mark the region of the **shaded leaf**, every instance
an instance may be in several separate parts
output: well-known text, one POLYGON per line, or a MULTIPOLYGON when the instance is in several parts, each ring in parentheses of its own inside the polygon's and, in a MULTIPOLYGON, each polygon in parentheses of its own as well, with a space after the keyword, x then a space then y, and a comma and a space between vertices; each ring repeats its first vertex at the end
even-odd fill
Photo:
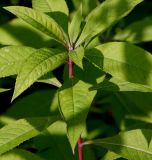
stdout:
POLYGON ((149 86, 136 83, 131 83, 127 81, 120 80, 115 78, 112 78, 108 81, 104 81, 101 83, 95 86, 91 87, 91 91, 93 89, 101 89, 107 91, 132 91, 147 92, 152 92, 152 87, 149 86))
POLYGON ((73 79, 64 84, 63 85, 59 91, 59 98, 60 108, 64 118, 67 124, 67 131, 68 137, 73 151, 74 153, 75 146, 77 142, 77 141, 81 134, 85 126, 85 121, 91 104, 96 92, 92 91, 90 92, 88 89, 90 85, 80 80, 78 80, 75 78, 73 78, 73 79))
POLYGON ((47 73, 55 69, 65 62, 64 61, 67 57, 67 53, 65 52, 61 52, 60 50, 43 48, 39 50, 38 50, 31 55, 28 59, 23 65, 21 70, 17 77, 13 97, 12 99, 14 99, 17 97, 29 87, 36 81, 41 77, 47 73))
POLYGON ((0 129, 0 154, 4 153, 8 151, 17 146, 23 142, 40 134, 41 130, 42 131, 49 125, 58 119, 57 117, 53 117, 47 118, 49 117, 45 117, 43 118, 35 118, 21 119, 7 125, 0 129))
POLYGON ((96 144, 108 149, 112 151, 121 156, 130 160, 135 160, 139 159, 150 160, 152 159, 152 141, 151 137, 152 135, 152 131, 147 129, 142 129, 144 130, 136 129, 138 130, 134 130, 123 132, 116 136, 99 140, 95 140, 90 143, 95 144, 96 144))
POLYGON ((81 35, 80 36, 76 45, 77 46, 78 46, 88 38, 92 38, 93 37, 101 32, 105 31, 106 29, 128 14, 135 6, 141 2, 143 1, 141 0, 133 0, 135 1, 130 0, 126 0, 122 1, 118 0, 106 0, 106 1, 102 3, 97 7, 87 16, 85 21, 86 23, 83 30, 81 35))
POLYGON ((58 41, 62 43, 65 43, 65 36, 63 31, 59 25, 57 24, 55 20, 42 13, 35 10, 27 7, 15 6, 8 6, 10 7, 5 7, 3 8, 9 11, 25 21, 26 22, 30 24, 34 27, 46 34, 58 41))
POLYGON ((152 17, 147 17, 143 19, 138 21, 134 22, 125 28, 121 31, 117 33, 114 37, 115 40, 121 40, 121 41, 123 40, 135 43, 143 42, 152 41, 152 17))
POLYGON ((0 67, 1 65, 0 72, 0 77, 6 77, 11 75, 15 75, 18 74, 24 61, 35 51, 37 51, 33 48, 22 46, 9 46, 7 47, 1 48, 0 51, 0 67))

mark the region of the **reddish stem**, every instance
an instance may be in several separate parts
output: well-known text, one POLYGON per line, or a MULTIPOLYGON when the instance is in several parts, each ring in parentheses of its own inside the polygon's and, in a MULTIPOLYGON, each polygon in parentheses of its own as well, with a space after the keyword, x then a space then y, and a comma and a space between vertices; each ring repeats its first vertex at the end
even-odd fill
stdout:
MULTIPOLYGON (((78 150, 79 160, 83 160, 83 154, 82 145, 82 141, 81 136, 78 140, 78 150)), ((72 79, 73 77, 73 63, 71 59, 69 57, 68 63, 69 77, 69 79, 72 79)), ((70 48, 69 51, 73 50, 74 49, 70 48)))
POLYGON ((68 63, 69 67, 69 79, 72 79, 73 75, 73 64, 72 60, 69 59, 68 63))
POLYGON ((78 140, 78 150, 79 160, 83 160, 83 154, 82 145, 82 141, 81 136, 78 140))

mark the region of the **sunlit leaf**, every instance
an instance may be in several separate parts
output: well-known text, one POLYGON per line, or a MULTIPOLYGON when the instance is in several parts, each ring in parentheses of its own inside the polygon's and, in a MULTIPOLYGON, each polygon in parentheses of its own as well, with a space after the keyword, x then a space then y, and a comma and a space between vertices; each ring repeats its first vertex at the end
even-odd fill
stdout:
POLYGON ((77 48, 73 51, 69 52, 69 56, 72 61, 81 68, 83 69, 83 64, 84 52, 84 48, 82 47, 78 47, 80 48, 77 48))
POLYGON ((28 88, 36 81, 41 77, 47 73, 55 69, 61 65, 62 64, 63 64, 66 59, 68 54, 59 50, 53 49, 41 48, 43 49, 38 50, 31 55, 28 59, 23 65, 21 70, 17 77, 16 81, 14 94, 12 99, 14 99, 17 97, 28 88))
POLYGON ((9 124, 0 129, 0 154, 4 153, 8 151, 17 146, 25 141, 38 135, 49 125, 58 119, 56 118, 58 117, 52 117, 48 118, 44 117, 45 118, 35 118, 21 119, 12 123, 9 124))
POLYGON ((0 77, 4 77, 12 75, 18 74, 24 61, 35 51, 37 51, 33 48, 22 46, 9 46, 7 47, 1 48, 0 51, 0 67, 1 65, 0 72, 0 77))
POLYGON ((69 14, 68 6, 67 5, 65 1, 66 0, 32 0, 32 4, 33 8, 42 12, 55 12, 57 11, 62 12, 68 16, 69 14))
POLYGON ((27 7, 17 6, 8 6, 10 7, 5 7, 3 8, 9 11, 25 21, 26 22, 30 24, 34 27, 46 34, 58 41, 62 43, 65 43, 65 36, 63 31, 59 25, 57 24, 55 20, 48 16, 44 14, 33 9, 27 7))
POLYGON ((135 1, 130 0, 126 0, 122 1, 118 0, 106 0, 106 1, 102 3, 97 7, 87 16, 85 21, 86 23, 83 30, 81 35, 80 36, 76 45, 77 46, 78 46, 88 38, 92 38, 93 37, 101 32, 105 31, 106 29, 128 14, 135 6, 141 2, 143 1, 141 0, 133 0, 135 1))
POLYGON ((69 35, 71 42, 71 43, 75 43, 77 39, 80 32, 81 27, 80 29, 82 18, 82 6, 80 5, 79 9, 75 12, 71 22, 69 25, 69 35))
POLYGON ((101 45, 98 46, 93 49, 91 49, 86 53, 86 57, 94 64, 104 71, 110 74, 115 78, 117 78, 123 81, 126 81, 134 83, 138 83, 149 86, 149 88, 152 87, 152 56, 150 53, 143 49, 133 45, 127 43, 121 42, 110 42, 112 43, 108 43, 101 45))
POLYGON ((15 149, 13 150, 8 152, 0 156, 0 159, 3 160, 18 160, 16 159, 21 160, 45 160, 41 158, 35 154, 25 150, 19 149, 15 149))
POLYGON ((79 137, 81 134, 85 126, 85 121, 91 104, 96 92, 92 91, 90 92, 88 89, 90 85, 90 84, 85 83, 82 81, 76 79, 76 78, 72 78, 74 79, 70 80, 63 85, 59 91, 59 98, 60 108, 64 118, 67 124, 67 131, 68 137, 73 151, 74 153, 75 146, 79 137))
POLYGON ((121 156, 130 160, 135 160, 140 159, 151 160, 152 158, 152 140, 151 138, 152 134, 152 130, 144 129, 143 130, 137 129, 138 130, 134 130, 123 132, 116 136, 99 140, 95 140, 89 143, 99 145, 112 151, 121 156))

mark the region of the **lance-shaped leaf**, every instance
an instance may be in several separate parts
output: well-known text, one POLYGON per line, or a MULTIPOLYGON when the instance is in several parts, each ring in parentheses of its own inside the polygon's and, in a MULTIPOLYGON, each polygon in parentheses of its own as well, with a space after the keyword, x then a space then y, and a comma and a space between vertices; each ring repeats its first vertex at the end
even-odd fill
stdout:
POLYGON ((7 45, 19 45, 30 46, 36 48, 46 47, 50 47, 58 45, 58 42, 55 41, 45 34, 44 34, 40 31, 39 31, 27 23, 22 20, 18 18, 16 18, 0 26, 0 35, 4 38, 0 38, 0 44, 7 45))
POLYGON ((14 94, 12 99, 14 99, 18 96, 34 83, 36 81, 41 77, 47 73, 55 69, 61 65, 62 64, 63 64, 68 55, 66 52, 61 52, 60 50, 43 48, 43 49, 38 50, 31 55, 23 65, 21 70, 17 77, 16 81, 14 94))
POLYGON ((65 1, 66 0, 32 0, 32 4, 33 8, 42 12, 55 12, 57 11, 62 12, 68 16, 69 14, 68 6, 67 5, 65 1))
POLYGON ((22 46, 10 46, 2 48, 0 50, 0 77, 6 77, 12 75, 18 74, 20 69, 21 69, 21 67, 23 63, 27 58, 29 56, 35 51, 36 51, 36 49, 28 47, 22 46))
POLYGON ((96 48, 90 50, 86 53, 86 57, 94 64, 104 71, 110 74, 114 77, 119 79, 122 80, 134 83, 138 83, 152 87, 152 55, 148 52, 136 46, 123 42, 110 42, 112 43, 108 43, 94 47, 96 48))
POLYGON ((81 68, 83 69, 83 64, 84 52, 84 48, 82 47, 78 47, 80 48, 77 48, 73 51, 69 52, 69 56, 72 61, 81 68))
POLYGON ((63 85, 59 91, 59 97, 60 109, 67 124, 67 134, 73 151, 74 153, 75 146, 77 142, 77 141, 81 134, 83 130, 85 125, 85 121, 91 104, 94 97, 96 93, 96 91, 89 91, 88 89, 90 85, 80 80, 78 80, 75 78, 73 78, 63 85))
POLYGON ((101 160, 115 160, 121 157, 121 156, 113 152, 110 151, 109 150, 101 160))
POLYGON ((0 88, 0 93, 5 92, 10 90, 11 89, 0 88))
POLYGON ((2 154, 14 148, 25 141, 34 137, 40 134, 41 132, 42 131, 50 125, 59 118, 55 117, 53 117, 47 118, 49 117, 45 117, 43 118, 35 118, 21 119, 11 123, 7 125, 0 129, 0 154, 2 154))
POLYGON ((71 43, 75 43, 77 39, 81 29, 80 25, 81 27, 82 17, 82 5, 80 5, 79 9, 75 12, 71 22, 69 25, 69 32, 68 30, 69 34, 69 35, 71 43))
POLYGON ((152 41, 152 16, 148 17, 147 17, 141 20, 135 22, 131 24, 125 28, 121 31, 118 32, 114 37, 115 40, 127 41, 136 43, 143 42, 152 41))
POLYGON ((129 0, 122 0, 124 1, 116 0, 106 0, 106 1, 102 3, 91 12, 86 18, 86 25, 85 25, 81 35, 76 45, 77 46, 81 44, 83 42, 88 38, 92 38, 93 37, 99 33, 104 31, 109 27, 128 14, 135 6, 141 2, 143 1, 141 0, 133 0, 135 1, 129 0))
POLYGON ((145 160, 151 160, 152 158, 152 130, 144 129, 143 130, 137 129, 138 130, 134 130, 123 132, 116 136, 99 140, 95 140, 91 142, 91 143, 99 145, 112 151, 119 155, 120 155, 124 158, 126 158, 130 160, 138 160, 136 159, 145 160))
POLYGON ((59 81, 53 74, 54 73, 50 72, 40 78, 37 82, 39 82, 53 85, 57 87, 61 87, 62 85, 59 81))
POLYGON ((56 22, 54 19, 48 16, 43 13, 39 12, 38 11, 27 7, 15 6, 8 6, 10 7, 5 7, 3 8, 9 11, 25 21, 26 22, 30 24, 34 27, 46 34, 58 41, 62 43, 63 45, 65 42, 65 37, 64 33, 62 29, 56 22))
POLYGON ((13 150, 8 152, 0 156, 0 159, 3 160, 18 160, 16 159, 21 160, 45 160, 43 159, 38 156, 37 155, 25 150, 19 149, 15 149, 13 150))
POLYGON ((132 91, 147 92, 152 92, 152 86, 142 85, 142 84, 127 82, 129 81, 120 80, 116 78, 111 78, 108 82, 107 80, 102 82, 101 83, 96 85, 90 88, 92 89, 90 90, 95 89, 99 89, 107 91, 132 91))

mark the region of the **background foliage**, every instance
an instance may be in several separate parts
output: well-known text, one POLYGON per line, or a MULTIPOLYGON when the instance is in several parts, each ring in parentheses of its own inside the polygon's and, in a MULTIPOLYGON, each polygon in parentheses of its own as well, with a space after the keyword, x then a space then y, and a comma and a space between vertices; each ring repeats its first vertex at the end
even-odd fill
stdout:
MULTIPOLYGON (((112 79, 110 83, 94 85, 92 90, 99 89, 97 94, 93 102, 87 118, 87 125, 82 137, 86 140, 99 139, 115 136, 113 139, 108 138, 100 141, 88 142, 89 143, 99 143, 99 145, 84 145, 84 159, 89 160, 96 160, 100 159, 105 160, 109 160, 116 159, 123 160, 119 154, 128 159, 137 160, 134 156, 138 156, 142 159, 149 160, 152 153, 151 135, 152 111, 152 96, 151 89, 146 86, 137 86, 135 91, 129 93, 130 87, 132 90, 132 84, 129 84, 125 89, 123 85, 124 81, 120 83, 119 88, 126 91, 119 92, 117 87, 110 84, 117 81, 117 79, 112 79), (149 149, 142 147, 146 140, 150 143, 149 148, 150 156, 139 151, 127 150, 125 147, 120 149, 110 145, 111 142, 126 145, 131 145, 136 148, 141 147, 142 149, 147 151, 149 149), (125 154, 127 152, 134 152, 132 157, 125 154), (122 131, 128 131, 124 133, 117 134, 122 131), (137 92, 142 89, 143 89, 143 92, 137 92), (142 133, 147 136, 145 138, 142 133), (107 153, 107 149, 111 149, 107 153), (141 142, 141 144, 136 142, 141 142)), ((11 160, 15 157, 21 160, 47 160, 53 157, 53 160, 67 159, 67 154, 69 160, 77 160, 77 154, 73 155, 66 134, 66 125, 61 120, 54 123, 55 117, 51 119, 46 119, 43 117, 50 116, 59 115, 58 105, 58 98, 56 92, 57 87, 61 85, 61 83, 67 79, 67 67, 62 66, 50 73, 53 78, 53 73, 58 79, 48 79, 46 83, 42 83, 44 78, 35 83, 19 97, 11 103, 12 94, 15 82, 15 76, 0 79, 0 88, 7 88, 5 93, 3 89, 2 89, 0 95, 0 114, 0 127, 10 123, 10 134, 13 135, 13 128, 23 126, 28 128, 28 134, 20 130, 19 129, 16 136, 23 135, 24 138, 17 144, 8 139, 6 146, 1 145, 5 140, 0 140, 0 153, 3 153, 17 145, 20 144, 17 148, 6 153, 0 157, 1 160, 11 160), (45 130, 41 135, 39 133, 45 128, 45 130), (34 119, 30 119, 31 116, 36 118, 34 119), (27 124, 27 120, 32 125, 27 124), (25 141, 30 137, 32 139, 25 141), (7 144, 11 147, 8 149, 7 144), (25 119, 27 116, 29 119, 25 119)), ((102 44, 106 42, 119 41, 126 41, 142 48, 152 53, 152 22, 152 4, 151 0, 145 0, 134 8, 135 9, 124 18, 97 37, 86 47, 91 48, 98 44, 102 44)), ((1 48, 8 45, 25 45, 27 50, 31 47, 38 49, 42 47, 56 47, 58 43, 44 34, 17 18, 10 13, 6 11, 1 7, 13 5, 17 5, 31 7, 32 5, 30 0, 1 0, 0 5, 0 46, 1 48)), ((98 61, 93 61, 98 67, 94 73, 95 66, 85 61, 84 66, 86 73, 81 73, 82 63, 76 62, 77 66, 75 66, 75 75, 85 81, 92 81, 96 78, 99 83, 102 79, 98 79, 101 75, 99 68, 98 61)), ((82 13, 84 18, 98 4, 103 2, 103 0, 97 1, 92 1, 86 0, 82 13)), ((148 78, 147 71, 142 79, 135 67, 132 74, 137 78, 127 76, 128 79, 136 79, 137 84, 141 80, 142 83, 147 77, 147 86, 151 81, 152 79, 150 73, 148 78)), ((66 0, 72 17, 75 11, 79 11, 79 0, 66 0)), ((148 57, 143 56, 139 61, 141 60, 141 64, 146 68, 146 66, 151 65, 148 61, 148 57)), ((12 72, 12 70, 17 71, 17 68, 9 68, 7 73, 12 72)), ((75 40, 77 36, 76 34, 71 32, 71 36, 75 40)), ((21 64, 23 56, 18 54, 19 60, 21 64)), ((81 88, 82 86, 88 88, 81 82, 77 85, 81 88)), ((5 132, 6 127, 4 130, 0 130, 1 137, 5 132)), ((83 109, 87 110, 86 105, 82 103, 83 109)), ((3 77, 5 73, 0 72, 1 77, 3 77)), ((79 23, 79 18, 75 20, 78 25, 79 23)), ((129 61, 130 59, 124 55, 125 59, 129 61)), ((115 46, 113 42, 113 47, 112 51, 115 50, 115 46)), ((24 74, 22 78, 26 78, 26 72, 24 74)), ((80 25, 74 29, 79 30, 80 25)), ((105 64, 105 71, 109 70, 108 69, 105 64)), ((60 21, 61 25, 64 25, 64 22, 60 21)), ((64 30, 66 33, 66 26, 64 26, 64 30)), ((116 49, 121 51, 121 47, 116 49)), ((90 57, 88 52, 88 54, 88 60, 90 57)), ((72 55, 71 58, 76 59, 72 55)), ((15 97, 20 93, 16 93, 15 97)), ((63 59, 61 56, 59 60, 63 59)), ((88 30, 86 26, 86 32, 88 30)), ((81 38, 83 40, 85 36, 81 38)), ((62 95, 63 90, 60 94, 62 95)), ((75 52, 80 52, 79 50, 75 52)), ((23 89, 19 86, 17 87, 23 89)))

